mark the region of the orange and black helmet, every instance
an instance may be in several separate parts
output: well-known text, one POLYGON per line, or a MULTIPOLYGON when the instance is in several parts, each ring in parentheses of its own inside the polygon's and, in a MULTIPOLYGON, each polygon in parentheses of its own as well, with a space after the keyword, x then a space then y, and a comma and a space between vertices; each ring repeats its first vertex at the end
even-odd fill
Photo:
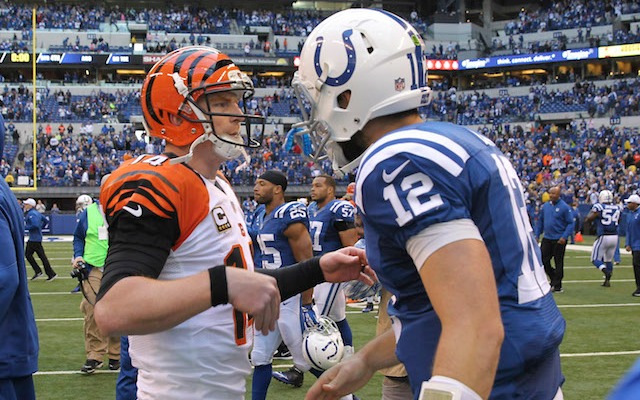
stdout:
POLYGON ((152 67, 143 84, 141 92, 141 104, 145 127, 150 135, 161 138, 177 146, 186 146, 205 133, 215 133, 211 117, 217 115, 198 105, 197 101, 201 96, 220 92, 237 91, 245 109, 244 113, 236 116, 246 118, 247 131, 245 143, 240 145, 247 147, 258 147, 262 141, 252 140, 249 130, 249 120, 256 117, 246 113, 246 102, 253 96, 254 90, 253 84, 246 74, 242 73, 229 57, 213 48, 197 46, 189 46, 174 51, 166 55, 152 67))

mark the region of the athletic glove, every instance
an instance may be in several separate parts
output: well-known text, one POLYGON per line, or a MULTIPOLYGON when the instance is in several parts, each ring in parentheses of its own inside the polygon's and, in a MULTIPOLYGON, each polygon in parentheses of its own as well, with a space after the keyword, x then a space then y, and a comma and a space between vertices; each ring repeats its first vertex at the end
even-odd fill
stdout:
POLYGON ((306 329, 312 328, 319 325, 312 303, 307 305, 302 305, 301 310, 302 308, 302 315, 304 323, 306 329))

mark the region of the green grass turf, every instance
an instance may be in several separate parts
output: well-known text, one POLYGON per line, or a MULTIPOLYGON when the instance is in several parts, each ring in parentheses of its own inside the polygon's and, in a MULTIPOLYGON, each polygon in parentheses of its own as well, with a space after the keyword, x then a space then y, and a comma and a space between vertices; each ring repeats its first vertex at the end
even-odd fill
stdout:
MULTIPOLYGON (((554 295, 567 321, 567 332, 561 348, 563 371, 567 379, 563 388, 566 399, 604 399, 610 390, 640 354, 640 344, 637 339, 638 314, 640 299, 630 296, 635 288, 630 256, 623 255, 621 264, 615 267, 611 288, 601 288, 602 274, 590 264, 589 252, 568 250, 565 261, 564 293, 554 295)), ((45 243, 46 252, 60 278, 49 283, 41 279, 29 283, 40 336, 39 372, 34 376, 38 400, 87 399, 96 400, 113 399, 116 374, 105 369, 91 376, 80 375, 79 371, 85 359, 82 329, 82 315, 79 309, 81 295, 68 293, 77 283, 69 277, 72 246, 69 242, 45 243)), ((360 308, 348 307, 348 319, 353 331, 356 348, 360 347, 374 335, 376 321, 374 313, 362 314, 360 308)), ((311 374, 306 374, 303 388, 295 389, 272 380, 268 398, 275 400, 301 399, 315 379, 311 374)), ((356 393, 363 400, 380 399, 381 376, 377 374, 369 384, 356 393)), ((275 362, 283 368, 291 361, 275 362)), ((586 236, 585 243, 591 244, 594 238, 586 236)), ((250 378, 246 386, 250 390, 250 378)), ((31 268, 27 265, 28 272, 32 274, 31 268)))

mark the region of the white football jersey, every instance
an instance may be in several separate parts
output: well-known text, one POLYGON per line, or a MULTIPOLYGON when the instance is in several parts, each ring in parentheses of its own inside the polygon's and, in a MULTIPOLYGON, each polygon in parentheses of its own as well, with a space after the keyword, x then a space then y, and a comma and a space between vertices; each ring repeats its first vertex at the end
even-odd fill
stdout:
MULTIPOLYGON (((171 165, 166 156, 149 156, 124 164, 112 174, 111 184, 102 191, 108 215, 120 225, 116 235, 144 234, 146 239, 156 237, 160 242, 169 232, 153 232, 154 220, 170 221, 178 235, 173 240, 168 257, 157 279, 172 280, 191 276, 219 264, 253 271, 252 244, 245 224, 244 215, 233 189, 221 174, 209 181, 184 165, 171 165), (117 218, 123 213, 123 209, 128 219, 117 218)), ((166 331, 150 334, 129 336, 132 365, 138 369, 138 399, 244 399, 246 378, 251 371, 248 355, 253 343, 253 322, 247 314, 236 311, 231 305, 220 305, 207 310, 166 331)), ((127 237, 132 241, 137 241, 136 237, 127 237)))

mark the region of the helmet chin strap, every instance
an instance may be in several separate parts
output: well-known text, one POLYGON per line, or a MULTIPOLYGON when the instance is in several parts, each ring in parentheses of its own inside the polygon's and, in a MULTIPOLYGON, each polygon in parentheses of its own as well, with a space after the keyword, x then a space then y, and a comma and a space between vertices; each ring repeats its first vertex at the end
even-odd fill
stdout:
POLYGON ((332 164, 335 176, 341 179, 349 173, 359 165, 364 153, 363 153, 352 161, 341 167, 340 168, 334 159, 332 164))
POLYGON ((170 162, 171 164, 186 163, 187 163, 192 159, 194 150, 196 146, 202 143, 206 140, 207 140, 207 134, 205 133, 194 140, 191 144, 188 153, 182 156, 176 157, 171 159, 170 162))
POLYGON ((336 142, 332 141, 328 141, 325 146, 326 151, 328 155, 332 162, 332 167, 335 174, 337 178, 341 179, 358 166, 363 156, 364 152, 360 154, 357 158, 349 162, 347 158, 346 158, 342 149, 336 142))
POLYGON ((232 160, 242 156, 245 161, 243 164, 250 164, 251 159, 247 152, 241 145, 223 141, 214 134, 213 132, 207 133, 200 136, 191 143, 188 154, 170 159, 170 164, 187 163, 192 159, 195 148, 200 144, 208 140, 214 144, 213 150, 215 154, 228 160, 232 160))

